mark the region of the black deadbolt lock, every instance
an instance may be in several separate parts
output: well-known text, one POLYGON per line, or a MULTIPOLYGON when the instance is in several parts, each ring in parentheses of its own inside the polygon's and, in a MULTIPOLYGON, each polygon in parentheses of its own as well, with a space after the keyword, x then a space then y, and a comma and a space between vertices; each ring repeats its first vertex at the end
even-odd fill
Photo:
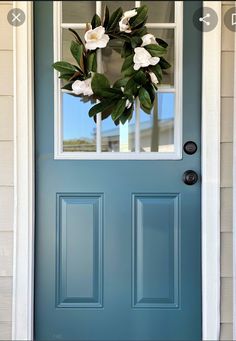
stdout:
POLYGON ((191 141, 187 141, 184 145, 183 150, 184 148, 185 153, 189 155, 193 155, 197 150, 197 146, 195 142, 191 141))
POLYGON ((196 172, 192 170, 187 170, 183 175, 183 182, 188 185, 194 185, 198 180, 198 176, 196 172))

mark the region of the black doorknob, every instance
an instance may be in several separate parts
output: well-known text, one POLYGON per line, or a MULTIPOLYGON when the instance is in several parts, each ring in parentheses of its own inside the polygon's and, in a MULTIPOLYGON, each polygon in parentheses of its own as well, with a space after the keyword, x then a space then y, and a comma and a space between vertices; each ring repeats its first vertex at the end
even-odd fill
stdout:
POLYGON ((198 176, 196 172, 192 170, 188 170, 184 172, 183 177, 183 182, 188 185, 194 185, 198 180, 198 176))
POLYGON ((191 141, 187 141, 184 145, 184 147, 183 148, 186 154, 191 155, 195 154, 197 150, 197 144, 195 142, 191 141))

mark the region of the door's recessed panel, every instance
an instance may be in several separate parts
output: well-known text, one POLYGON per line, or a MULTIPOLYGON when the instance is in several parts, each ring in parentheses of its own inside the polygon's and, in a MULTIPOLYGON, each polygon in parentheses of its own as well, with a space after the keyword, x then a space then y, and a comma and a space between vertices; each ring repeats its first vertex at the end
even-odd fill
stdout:
POLYGON ((179 305, 178 293, 179 293, 179 244, 179 194, 135 194, 133 197, 133 284, 133 307, 138 308, 177 308, 179 305))
POLYGON ((74 307, 83 308, 102 307, 102 213, 102 194, 89 195, 71 194, 57 194, 57 278, 57 307, 74 307))

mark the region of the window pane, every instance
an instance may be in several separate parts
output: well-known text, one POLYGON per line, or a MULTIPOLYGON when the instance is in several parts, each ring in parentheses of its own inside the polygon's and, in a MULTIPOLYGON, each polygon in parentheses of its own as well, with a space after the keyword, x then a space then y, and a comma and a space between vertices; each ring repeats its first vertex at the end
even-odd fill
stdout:
POLYGON ((122 7, 123 10, 126 11, 134 8, 135 6, 135 1, 103 1, 102 3, 102 7, 104 11, 104 7, 107 6, 109 10, 110 13, 113 13, 118 7, 122 7))
POLYGON ((163 75, 162 84, 166 86, 170 86, 173 87, 174 85, 174 79, 175 59, 175 52, 174 29, 154 29, 150 28, 149 27, 148 32, 152 34, 156 37, 160 38, 166 42, 168 44, 167 53, 164 57, 171 65, 171 68, 168 69, 163 71, 163 75))
MULTIPOLYGON (((74 40, 74 35, 67 29, 62 29, 62 60, 66 61, 73 64, 77 64, 71 53, 70 49, 71 41, 74 40)), ((76 29, 75 31, 78 33, 84 43, 84 38, 85 30, 83 29, 76 29)))
POLYGON ((92 152, 96 151, 96 125, 93 119, 89 118, 88 112, 92 105, 89 101, 85 103, 79 98, 63 92, 62 97, 62 103, 63 125, 63 151, 68 152, 92 152))
POLYGON ((116 40, 112 40, 106 48, 102 49, 102 71, 110 81, 112 83, 121 78, 121 68, 124 61, 121 57, 121 56, 119 52, 121 48, 122 43, 120 41, 116 40))
POLYGON ((91 20, 93 16, 96 12, 96 2, 94 1, 62 1, 62 22, 65 23, 84 23, 91 22, 91 20))
POLYGON ((174 152, 174 127, 175 105, 175 94, 171 93, 157 93, 156 99, 152 113, 148 115, 141 110, 140 115, 140 152, 174 152))
POLYGON ((120 124, 119 126, 116 126, 110 117, 102 121, 102 127, 101 131, 102 139, 102 152, 133 152, 135 149, 135 119, 133 114, 132 120, 124 125, 120 124))
POLYGON ((141 1, 142 6, 143 4, 147 5, 149 9, 148 14, 148 22, 151 23, 173 23, 174 21, 174 1, 141 1))

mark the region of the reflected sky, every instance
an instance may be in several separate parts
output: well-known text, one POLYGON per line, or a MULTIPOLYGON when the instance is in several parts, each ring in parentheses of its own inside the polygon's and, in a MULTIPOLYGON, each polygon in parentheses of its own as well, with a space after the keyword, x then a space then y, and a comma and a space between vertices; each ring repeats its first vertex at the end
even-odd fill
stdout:
MULTIPOLYGON (((62 97, 63 121, 63 132, 64 140, 73 139, 83 138, 90 139, 94 139, 96 126, 94 120, 88 117, 88 112, 92 105, 95 105, 90 102, 85 103, 80 100, 80 98, 64 93, 62 97)), ((175 94, 171 93, 158 93, 158 116, 159 120, 168 120, 174 118, 175 94)), ((103 121, 102 128, 103 134, 106 131, 113 130, 115 127, 113 121, 110 119, 106 119, 108 120, 103 121)), ((142 122, 150 121, 150 116, 146 114, 141 112, 142 122)), ((133 118, 129 125, 134 124, 133 118)))
POLYGON ((95 134, 96 130, 96 125, 93 119, 88 116, 88 112, 93 105, 90 101, 86 103, 82 102, 80 98, 71 95, 63 92, 62 99, 63 121, 63 132, 64 140, 73 139, 83 138, 88 139, 94 139, 95 134))

